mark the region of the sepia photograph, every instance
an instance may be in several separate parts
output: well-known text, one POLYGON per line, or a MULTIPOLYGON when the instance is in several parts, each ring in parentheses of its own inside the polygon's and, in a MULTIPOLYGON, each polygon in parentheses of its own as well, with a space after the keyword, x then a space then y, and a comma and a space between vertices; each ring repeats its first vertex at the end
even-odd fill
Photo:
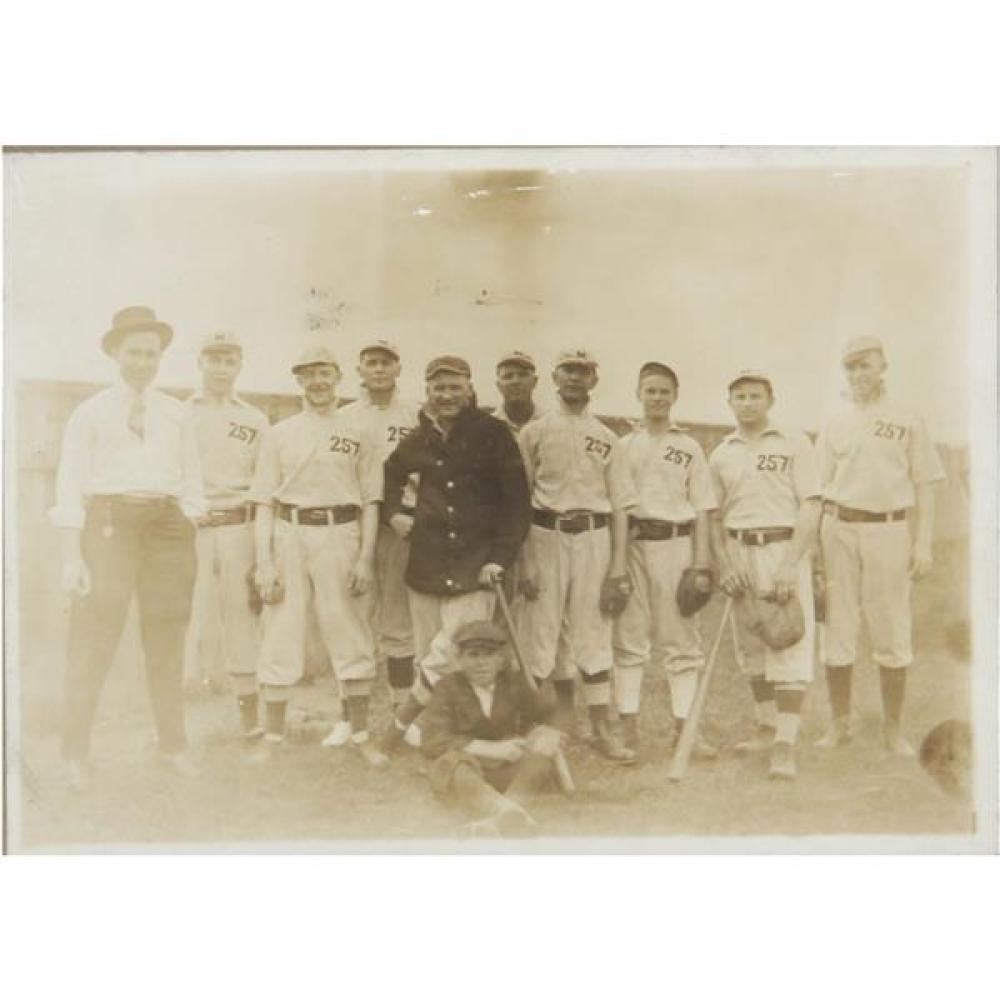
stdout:
POLYGON ((964 147, 136 148, 10 148, 4 151, 5 842, 8 853, 986 853, 997 849, 996 369, 996 150, 964 147))

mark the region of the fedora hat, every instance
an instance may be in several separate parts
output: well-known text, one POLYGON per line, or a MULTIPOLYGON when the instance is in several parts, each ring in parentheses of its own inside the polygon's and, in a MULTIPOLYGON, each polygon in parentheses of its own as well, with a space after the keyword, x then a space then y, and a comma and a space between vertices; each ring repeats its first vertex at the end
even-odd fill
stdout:
POLYGON ((159 335, 162 350, 166 348, 173 338, 173 330, 169 325, 157 319, 155 313, 151 308, 143 306, 130 306, 121 310, 114 315, 111 328, 102 336, 101 347, 106 354, 112 355, 124 337, 132 333, 153 332, 159 335))

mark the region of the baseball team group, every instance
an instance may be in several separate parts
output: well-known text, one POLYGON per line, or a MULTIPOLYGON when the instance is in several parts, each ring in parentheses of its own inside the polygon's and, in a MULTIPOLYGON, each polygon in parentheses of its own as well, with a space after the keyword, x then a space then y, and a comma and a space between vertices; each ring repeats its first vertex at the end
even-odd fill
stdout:
POLYGON ((907 671, 912 662, 911 585, 931 570, 934 488, 944 474, 922 418, 885 392, 886 351, 877 336, 858 336, 841 348, 846 400, 816 439, 770 419, 776 388, 767 370, 737 370, 723 386, 736 426, 709 455, 672 415, 681 390, 678 374, 664 358, 642 363, 635 378, 642 420, 622 438, 590 412, 600 366, 586 349, 559 353, 551 372, 557 402, 545 410, 534 403, 539 372, 530 354, 512 350, 495 365, 501 404, 493 414, 478 406, 469 362, 447 353, 426 362, 424 401, 399 398, 400 350, 386 339, 366 342, 356 361, 361 397, 341 407, 342 360, 324 343, 309 348, 289 366, 302 396, 302 411, 274 424, 235 392, 246 345, 229 331, 210 334, 199 347, 200 388, 182 402, 152 386, 174 331, 145 306, 118 311, 100 343, 119 378, 76 408, 65 429, 51 518, 63 538, 63 587, 72 595, 62 749, 71 788, 88 788, 90 739, 101 690, 135 598, 161 763, 186 777, 200 773, 185 730, 184 652, 209 625, 217 632, 237 704, 233 738, 245 741, 248 767, 286 755, 289 696, 304 674, 308 629, 317 630, 331 664, 342 711, 323 744, 355 752, 372 769, 419 749, 435 794, 464 810, 471 831, 487 835, 521 834, 531 828, 530 797, 560 783, 567 740, 583 741, 612 766, 635 765, 642 749, 643 676, 663 669, 674 723, 664 756, 682 743, 698 758, 718 754, 689 721, 707 662, 699 608, 721 589, 739 663, 753 697, 756 729, 734 749, 767 755, 771 778, 795 779, 801 707, 819 662, 824 668, 832 719, 821 744, 832 752, 850 741, 852 672, 863 624, 881 685, 884 753, 913 755, 901 729, 907 671), (370 705, 380 677, 387 684, 391 717, 375 725, 370 705), (766 627, 771 611, 783 614, 782 628, 766 627), (576 716, 578 695, 586 707, 587 727, 576 716))

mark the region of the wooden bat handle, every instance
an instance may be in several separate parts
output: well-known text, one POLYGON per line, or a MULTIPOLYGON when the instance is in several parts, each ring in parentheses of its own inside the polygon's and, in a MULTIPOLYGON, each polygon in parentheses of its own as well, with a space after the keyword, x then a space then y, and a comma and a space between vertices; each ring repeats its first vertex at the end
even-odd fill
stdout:
MULTIPOLYGON (((494 588, 501 611, 511 642, 512 647, 521 673, 532 692, 538 694, 538 684, 531 672, 526 667, 512 619, 502 582, 496 582, 494 588)), ((560 748, 553 757, 557 778, 561 791, 568 796, 575 793, 576 787, 563 752, 560 748)))
POLYGON ((676 749, 669 773, 670 780, 676 782, 684 777, 697 734, 715 667, 723 635, 733 607, 733 598, 727 597, 717 633, 711 649, 688 717, 684 724, 682 733, 676 749))

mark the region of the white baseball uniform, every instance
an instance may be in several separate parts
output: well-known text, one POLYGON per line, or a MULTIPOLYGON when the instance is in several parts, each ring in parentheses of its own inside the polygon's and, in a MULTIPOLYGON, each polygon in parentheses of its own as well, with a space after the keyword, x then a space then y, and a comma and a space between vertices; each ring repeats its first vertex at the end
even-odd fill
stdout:
MULTIPOLYGON (((642 427, 620 441, 639 498, 631 523, 628 553, 628 570, 633 593, 622 615, 615 621, 613 634, 617 679, 631 668, 642 668, 650 662, 663 666, 669 678, 675 716, 686 719, 696 688, 698 670, 704 666, 704 654, 696 617, 682 618, 675 595, 683 571, 691 565, 693 554, 693 528, 696 515, 717 508, 706 456, 698 442, 676 423, 657 435, 642 427), (637 536, 647 527, 656 529, 647 540, 637 536)), ((620 712, 633 715, 639 711, 640 684, 616 683, 616 698, 620 712)))
POLYGON ((883 395, 871 404, 851 403, 830 420, 819 441, 820 473, 827 508, 822 519, 821 538, 827 582, 824 660, 833 667, 854 663, 862 615, 869 628, 875 664, 898 669, 912 662, 909 562, 912 544, 908 515, 915 502, 915 487, 945 479, 937 453, 919 414, 883 395), (842 507, 847 517, 869 516, 868 520, 844 520, 839 512, 842 507))
POLYGON ((257 673, 267 699, 286 700, 288 688, 302 677, 306 602, 313 595, 320 632, 340 687, 351 682, 351 694, 367 694, 376 671, 373 629, 374 593, 355 596, 349 592, 349 575, 358 558, 361 539, 360 513, 363 505, 380 502, 382 491, 381 445, 354 415, 339 411, 323 416, 307 409, 271 427, 265 435, 251 491, 255 503, 275 503, 273 547, 277 573, 285 588, 284 601, 264 608, 264 634, 257 673))
MULTIPOLYGON (((775 529, 794 529, 802 502, 821 495, 814 449, 805 433, 768 426, 757 439, 745 439, 738 430, 724 438, 710 456, 709 465, 725 532, 740 532, 735 549, 759 596, 774 590, 774 575, 784 562, 792 543, 790 539, 767 541, 765 532, 775 529)), ((766 646, 746 628, 745 602, 737 600, 734 607, 744 672, 776 684, 802 686, 813 679, 815 630, 810 557, 807 553, 799 561, 796 594, 804 610, 805 634, 799 642, 781 651, 766 646)))
MULTIPOLYGON (((404 579, 410 544, 388 526, 380 523, 376 549, 376 571, 378 587, 377 621, 380 652, 390 658, 412 657, 415 651, 407 588, 404 579)), ((374 404, 364 389, 358 400, 342 408, 343 413, 357 418, 380 445, 379 459, 382 463, 417 424, 420 405, 400 399, 396 391, 386 405, 374 404)), ((415 486, 411 481, 404 493, 404 505, 412 513, 416 500, 415 486)))
MULTIPOLYGON (((612 621, 599 612, 601 588, 610 566, 611 550, 610 513, 635 510, 637 499, 622 447, 616 435, 588 411, 573 414, 562 405, 525 426, 518 437, 530 488, 534 519, 526 543, 525 559, 532 565, 540 590, 537 599, 524 602, 518 610, 518 624, 529 669, 537 678, 572 679, 578 669, 585 677, 608 672, 612 666, 612 621), (575 515, 584 517, 576 522, 560 520, 575 515)), ((587 704, 608 704, 609 690, 603 685, 585 684, 587 704)))
POLYGON ((201 460, 209 523, 197 529, 196 544, 198 570, 193 595, 191 616, 185 646, 185 677, 189 682, 217 678, 228 671, 239 694, 251 694, 256 688, 255 674, 259 640, 259 624, 248 603, 247 574, 252 571, 255 559, 252 514, 254 509, 247 499, 263 435, 269 425, 266 415, 236 395, 218 404, 199 391, 186 401, 187 418, 192 422, 201 460))

